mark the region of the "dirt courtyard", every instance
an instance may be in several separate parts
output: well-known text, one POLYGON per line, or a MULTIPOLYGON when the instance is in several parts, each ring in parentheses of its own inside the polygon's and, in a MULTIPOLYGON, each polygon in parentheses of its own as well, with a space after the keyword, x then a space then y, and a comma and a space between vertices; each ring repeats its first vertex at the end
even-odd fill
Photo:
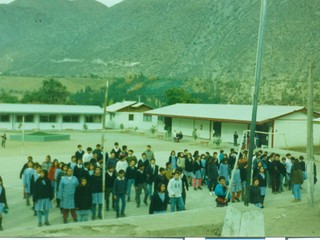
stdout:
MULTIPOLYGON (((47 154, 51 155, 52 159, 56 158, 60 161, 68 162, 77 149, 77 145, 81 143, 84 148, 90 146, 94 148, 97 143, 101 143, 101 133, 92 131, 68 131, 71 137, 69 141, 43 142, 15 142, 8 140, 6 149, 0 148, 0 175, 3 179, 7 192, 7 197, 9 208, 9 214, 4 215, 3 225, 4 231, 0 232, 0 237, 216 237, 220 236, 225 214, 227 208, 215 208, 214 197, 210 195, 208 189, 194 191, 191 187, 187 193, 186 211, 156 215, 149 215, 147 205, 136 209, 136 204, 132 201, 127 204, 126 211, 127 217, 116 219, 116 212, 105 212, 105 219, 92 221, 84 223, 73 223, 63 224, 61 215, 54 202, 53 207, 50 211, 49 219, 51 226, 37 227, 37 217, 34 217, 31 208, 26 206, 22 193, 22 182, 19 178, 20 171, 28 156, 32 155, 35 161, 42 162, 47 154)), ((265 236, 320 236, 319 224, 320 220, 319 210, 320 200, 320 187, 318 182, 315 187, 315 207, 309 207, 307 201, 307 187, 305 182, 302 191, 302 201, 298 203, 292 203, 292 193, 286 189, 283 193, 274 195, 268 190, 266 197, 266 206, 263 210, 265 219, 265 236)), ((182 142, 177 143, 154 136, 107 131, 106 136, 105 150, 110 151, 115 141, 119 142, 120 146, 126 145, 135 151, 135 155, 139 158, 146 145, 150 144, 155 153, 157 164, 161 167, 165 166, 171 150, 182 151, 187 148, 192 153, 197 149, 201 154, 207 151, 211 153, 223 149, 228 153, 231 146, 227 144, 223 144, 217 149, 212 146, 206 146, 185 137, 182 142)), ((288 150, 268 149, 284 155, 288 150)), ((295 156, 306 154, 290 151, 295 156)), ((316 156, 318 170, 319 166, 319 156, 316 156)), ((7 132, 8 136, 15 133, 7 132)))

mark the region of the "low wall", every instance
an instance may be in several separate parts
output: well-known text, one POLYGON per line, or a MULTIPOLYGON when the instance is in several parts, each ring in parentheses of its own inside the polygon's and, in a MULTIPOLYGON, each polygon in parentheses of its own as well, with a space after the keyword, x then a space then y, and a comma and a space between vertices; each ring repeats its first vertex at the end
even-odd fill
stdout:
MULTIPOLYGON (((25 135, 24 136, 24 141, 42 142, 53 141, 70 140, 70 135, 68 134, 57 134, 39 135, 31 135, 27 134, 25 135)), ((15 141, 22 141, 22 136, 21 134, 19 135, 10 135, 10 140, 15 141)))

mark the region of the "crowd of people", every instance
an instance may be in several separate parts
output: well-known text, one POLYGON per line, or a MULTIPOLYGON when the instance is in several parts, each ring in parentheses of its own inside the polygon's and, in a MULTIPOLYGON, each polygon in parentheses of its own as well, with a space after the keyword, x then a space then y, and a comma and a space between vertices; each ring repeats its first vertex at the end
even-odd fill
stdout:
MULTIPOLYGON (((49 211, 52 207, 54 198, 56 207, 60 209, 63 223, 68 223, 70 214, 74 222, 88 221, 90 216, 92 220, 103 218, 103 211, 115 211, 115 217, 125 217, 126 203, 134 200, 137 208, 141 207, 141 202, 149 208, 149 214, 165 213, 170 205, 170 212, 186 210, 186 193, 190 188, 196 191, 206 188, 215 198, 217 208, 227 206, 229 202, 242 202, 245 195, 248 163, 248 153, 245 149, 239 155, 239 161, 237 161, 237 152, 232 148, 228 154, 223 151, 210 153, 189 152, 187 148, 182 152, 171 151, 165 166, 159 167, 156 163, 155 155, 150 145, 147 145, 139 160, 131 149, 124 145, 120 148, 119 143, 115 141, 114 146, 110 152, 104 152, 102 147, 98 143, 95 149, 88 147, 85 152, 80 144, 69 162, 60 162, 56 159, 52 160, 50 155, 46 156, 44 162, 40 163, 34 161, 30 155, 20 171, 20 178, 23 184, 23 195, 27 206, 31 206, 34 211, 34 216, 38 216, 38 226, 49 225, 49 211), (105 198, 105 209, 103 209, 103 202, 105 198)), ((306 168, 303 156, 296 158, 288 154, 282 157, 276 153, 270 153, 259 150, 255 154, 252 160, 252 172, 253 180, 250 187, 250 202, 260 208, 266 206, 264 201, 268 186, 274 195, 284 191, 284 187, 293 192, 294 202, 301 201, 301 186, 307 175, 306 168)), ((8 207, 3 181, 0 176, 0 227, 2 231, 2 217, 4 209, 8 207)), ((314 178, 315 184, 317 180, 315 174, 314 178)))

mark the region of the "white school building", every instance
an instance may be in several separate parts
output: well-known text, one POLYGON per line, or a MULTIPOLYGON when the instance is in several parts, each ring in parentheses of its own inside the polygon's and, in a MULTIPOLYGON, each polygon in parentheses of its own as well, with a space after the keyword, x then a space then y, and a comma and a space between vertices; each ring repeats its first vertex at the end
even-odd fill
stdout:
POLYGON ((157 126, 157 117, 152 116, 148 115, 144 115, 144 112, 154 109, 146 104, 141 102, 131 101, 121 101, 123 102, 118 102, 107 107, 106 124, 106 128, 117 129, 134 129, 140 131, 146 131, 150 130, 152 126, 157 126))
MULTIPOLYGON (((172 131, 172 133, 180 131, 186 136, 192 136, 194 129, 197 129, 198 138, 210 140, 219 136, 223 142, 233 142, 233 135, 235 131, 239 134, 239 139, 243 132, 250 129, 250 125, 252 113, 252 105, 204 104, 175 104, 152 110, 146 112, 145 115, 158 116, 159 120, 157 126, 159 131, 167 130, 172 131)), ((260 144, 269 147, 285 148, 290 147, 305 146, 307 139, 307 112, 305 108, 301 106, 283 106, 262 105, 258 106, 257 121, 256 131, 264 132, 255 134, 260 144)), ((320 144, 320 136, 318 128, 314 128, 314 145, 320 144)), ((314 113, 315 118, 320 117, 320 113, 314 113)))
POLYGON ((102 123, 103 109, 98 106, 70 105, 36 104, 0 104, 0 129, 13 130, 18 130, 22 129, 29 130, 65 130, 72 129, 76 130, 89 129, 102 129, 102 123))

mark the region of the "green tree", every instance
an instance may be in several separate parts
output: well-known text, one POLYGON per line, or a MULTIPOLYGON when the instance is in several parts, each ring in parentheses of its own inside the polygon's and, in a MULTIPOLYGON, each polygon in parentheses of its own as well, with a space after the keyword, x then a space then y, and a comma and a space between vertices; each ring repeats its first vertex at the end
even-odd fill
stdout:
POLYGON ((0 102, 5 103, 18 103, 19 101, 17 97, 10 94, 4 91, 2 91, 0 95, 0 102))
POLYGON ((24 96, 22 100, 22 102, 26 103, 30 103, 34 102, 52 104, 64 104, 68 101, 70 94, 67 90, 66 86, 65 86, 60 82, 54 79, 50 79, 48 80, 44 80, 42 86, 39 90, 30 92, 27 92, 24 96))
POLYGON ((165 93, 168 106, 176 103, 193 103, 197 102, 191 97, 190 93, 181 88, 170 88, 172 89, 168 89, 165 93))

